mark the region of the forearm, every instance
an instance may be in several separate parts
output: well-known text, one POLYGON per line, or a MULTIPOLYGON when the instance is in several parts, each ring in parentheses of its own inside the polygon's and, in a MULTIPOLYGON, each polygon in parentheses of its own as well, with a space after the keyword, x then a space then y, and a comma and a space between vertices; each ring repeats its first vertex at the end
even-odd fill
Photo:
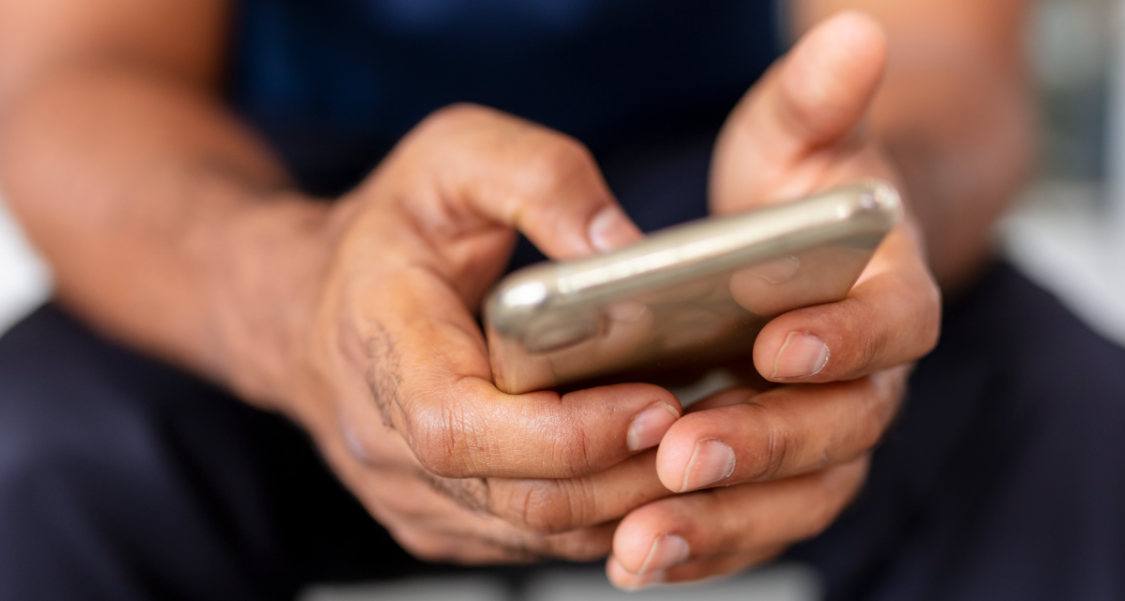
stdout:
POLYGON ((1035 150, 1033 105, 1022 42, 1028 4, 1022 0, 923 2, 896 0, 804 0, 795 4, 794 25, 799 29, 844 8, 856 8, 872 13, 885 25, 890 43, 888 69, 883 89, 871 107, 869 125, 903 175, 910 201, 925 233, 931 266, 943 288, 953 289, 970 279, 990 250, 992 226, 1015 197, 1031 169, 1035 150))
POLYGON ((148 73, 130 70, 86 68, 42 77, 4 104, 0 113, 0 177, 11 207, 53 267, 59 300, 110 336, 159 355, 231 387, 251 399, 269 403, 279 394, 307 299, 326 259, 321 234, 327 211, 323 205, 286 191, 286 174, 269 152, 204 93, 148 73))

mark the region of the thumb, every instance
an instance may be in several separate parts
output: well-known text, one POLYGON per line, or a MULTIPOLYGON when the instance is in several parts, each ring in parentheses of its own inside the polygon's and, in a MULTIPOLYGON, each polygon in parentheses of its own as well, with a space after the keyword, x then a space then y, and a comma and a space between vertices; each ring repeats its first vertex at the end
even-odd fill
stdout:
POLYGON ((880 84, 886 64, 886 37, 881 27, 871 16, 855 11, 844 11, 821 23, 806 34, 790 52, 777 63, 743 99, 727 121, 717 143, 712 183, 715 200, 724 206, 736 194, 744 199, 749 194, 765 192, 762 179, 786 175, 813 152, 835 145, 849 136, 861 122, 880 84))

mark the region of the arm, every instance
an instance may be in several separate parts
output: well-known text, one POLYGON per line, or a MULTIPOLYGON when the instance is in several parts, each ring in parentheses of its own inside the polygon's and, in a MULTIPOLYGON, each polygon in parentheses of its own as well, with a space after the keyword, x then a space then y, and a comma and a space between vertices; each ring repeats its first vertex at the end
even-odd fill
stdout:
POLYGON ((997 0, 985 2, 970 0, 931 1, 915 0, 800 0, 792 4, 792 25, 796 36, 836 12, 849 8, 870 12, 885 28, 888 39, 888 65, 883 85, 870 110, 869 121, 873 136, 883 144, 902 176, 926 240, 930 264, 943 288, 952 289, 969 281, 991 250, 991 228, 1027 180, 1035 156, 1034 107, 1024 36, 1031 6, 1026 0, 997 0))
POLYGON ((0 3, 0 129, 0 171, 11 206, 54 269, 58 299, 106 333, 206 375, 260 401, 271 398, 294 333, 281 328, 269 297, 304 298, 325 259, 312 240, 327 211, 284 190, 287 177, 274 156, 215 101, 226 22, 226 2, 208 0, 189 3, 72 2, 64 3, 10 2, 0 3), (252 339, 271 341, 249 353, 252 339), (273 264, 287 267, 293 273, 278 273, 273 264))

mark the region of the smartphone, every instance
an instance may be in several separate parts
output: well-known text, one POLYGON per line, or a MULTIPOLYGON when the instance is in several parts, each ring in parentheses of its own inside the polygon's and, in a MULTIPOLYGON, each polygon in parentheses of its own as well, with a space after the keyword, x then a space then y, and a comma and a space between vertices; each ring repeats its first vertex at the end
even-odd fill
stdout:
POLYGON ((493 289, 485 301, 483 316, 495 385, 505 393, 520 394, 640 369, 656 373, 673 371, 682 364, 715 364, 750 355, 758 332, 772 317, 799 308, 843 300, 883 239, 902 215, 899 193, 888 183, 871 180, 801 200, 776 205, 739 215, 704 219, 656 232, 637 243, 611 253, 575 261, 539 263, 508 275, 493 289))

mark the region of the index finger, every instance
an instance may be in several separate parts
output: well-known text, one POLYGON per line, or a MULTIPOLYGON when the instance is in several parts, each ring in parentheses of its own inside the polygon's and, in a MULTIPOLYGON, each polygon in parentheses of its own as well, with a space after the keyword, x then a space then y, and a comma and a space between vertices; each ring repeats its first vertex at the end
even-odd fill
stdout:
MULTIPOLYGON (((472 215, 518 229, 547 256, 557 259, 570 259, 613 249, 642 238, 641 232, 616 202, 591 154, 581 143, 563 134, 497 111, 474 105, 456 105, 441 110, 430 116, 400 143, 399 152, 410 155, 418 177, 434 183, 438 193, 426 217, 439 222, 451 212, 456 220, 472 220, 472 215)), ((421 199, 412 196, 411 202, 416 203, 421 199)))

